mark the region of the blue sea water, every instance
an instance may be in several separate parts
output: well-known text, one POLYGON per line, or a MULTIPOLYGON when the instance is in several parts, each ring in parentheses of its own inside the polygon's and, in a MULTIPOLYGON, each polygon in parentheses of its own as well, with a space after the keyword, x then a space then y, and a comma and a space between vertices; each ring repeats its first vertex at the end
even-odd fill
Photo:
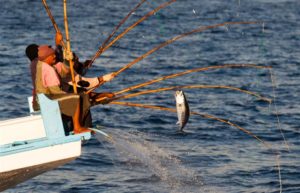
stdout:
MULTIPOLYGON (((121 74, 112 81, 101 87, 97 91, 118 91, 124 88, 156 78, 194 68, 226 64, 254 64, 272 67, 272 77, 268 69, 244 68, 218 69, 194 73, 160 82, 134 91, 179 85, 203 84, 210 85, 226 85, 248 90, 276 100, 270 105, 253 96, 236 91, 224 89, 184 89, 192 111, 213 115, 230 121, 252 132, 271 145, 275 153, 253 138, 236 128, 215 120, 192 115, 183 134, 176 133, 177 114, 163 111, 114 105, 97 106, 92 108, 94 124, 103 126, 116 140, 117 144, 111 144, 98 135, 84 145, 81 157, 70 163, 25 182, 4 192, 58 192, 67 193, 80 192, 84 193, 109 192, 275 192, 300 193, 300 88, 300 40, 300 1, 296 0, 183 0, 174 3, 149 18, 136 27, 98 58, 88 73, 92 77, 115 71, 144 53, 170 38, 198 27, 234 21, 260 21, 260 24, 242 25, 229 25, 212 29, 186 37, 157 51, 121 74), (289 152, 283 139, 283 134, 289 146, 289 152), (278 161, 280 165, 280 176, 278 170, 278 161)), ((32 43, 53 45, 55 32, 41 1, 18 0, 10 1, 1 0, 0 25, 0 93, 0 120, 28 115, 27 96, 31 95, 31 80, 28 66, 29 62, 24 53, 26 46, 32 43)), ((91 58, 102 43, 118 23, 139 1, 135 0, 85 1, 73 0, 68 3, 69 24, 72 50, 83 60, 91 58)), ((174 90, 135 97, 124 101, 170 107, 175 107, 174 90)), ((158 0, 145 2, 120 29, 119 33, 150 11, 165 1, 158 0)), ((63 30, 63 14, 62 1, 48 1, 48 3, 59 27, 63 30)))

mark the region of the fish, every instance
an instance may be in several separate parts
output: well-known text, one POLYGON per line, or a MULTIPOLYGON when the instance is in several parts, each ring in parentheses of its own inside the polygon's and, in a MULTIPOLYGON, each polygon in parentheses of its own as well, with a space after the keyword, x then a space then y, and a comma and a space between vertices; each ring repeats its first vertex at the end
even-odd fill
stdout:
POLYGON ((176 107, 178 119, 178 121, 179 122, 175 123, 179 125, 179 131, 183 131, 183 129, 187 123, 189 119, 190 113, 188 102, 184 93, 182 90, 177 90, 175 93, 176 107))

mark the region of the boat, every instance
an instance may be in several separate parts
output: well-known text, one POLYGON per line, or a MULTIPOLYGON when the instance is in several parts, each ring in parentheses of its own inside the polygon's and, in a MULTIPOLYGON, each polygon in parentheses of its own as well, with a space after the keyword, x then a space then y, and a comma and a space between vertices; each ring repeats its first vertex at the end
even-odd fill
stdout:
POLYGON ((91 139, 91 133, 87 132, 78 134, 74 134, 71 132, 66 132, 64 126, 61 116, 59 106, 57 101, 51 100, 43 94, 39 94, 38 97, 41 110, 37 112, 33 111, 31 103, 32 100, 30 96, 28 100, 29 103, 30 115, 23 117, 0 121, 0 191, 2 191, 15 186, 18 184, 57 167, 65 164, 77 158, 81 155, 82 142, 91 139))

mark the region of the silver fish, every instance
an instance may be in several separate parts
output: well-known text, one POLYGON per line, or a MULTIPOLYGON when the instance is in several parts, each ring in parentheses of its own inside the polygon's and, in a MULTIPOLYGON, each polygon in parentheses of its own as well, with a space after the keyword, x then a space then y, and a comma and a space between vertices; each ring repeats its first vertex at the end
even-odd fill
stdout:
POLYGON ((189 119, 190 112, 188 103, 185 95, 183 91, 181 90, 177 90, 175 93, 176 107, 178 118, 178 122, 175 124, 179 124, 179 130, 182 131, 189 119))

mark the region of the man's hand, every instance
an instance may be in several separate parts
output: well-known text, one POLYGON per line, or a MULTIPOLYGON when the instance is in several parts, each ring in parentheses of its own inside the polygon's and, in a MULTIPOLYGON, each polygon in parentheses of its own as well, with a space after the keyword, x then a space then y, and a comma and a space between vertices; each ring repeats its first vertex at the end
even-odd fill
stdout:
POLYGON ((90 66, 90 65, 92 61, 93 60, 87 60, 83 63, 84 67, 85 68, 91 67, 90 66))
POLYGON ((93 105, 100 104, 107 104, 112 101, 110 100, 115 97, 115 94, 110 92, 98 93, 91 92, 89 95, 92 103, 93 105))
POLYGON ((63 37, 61 33, 59 32, 57 32, 55 38, 56 45, 61 45, 63 40, 63 37))
POLYGON ((107 74, 102 77, 103 79, 103 81, 107 82, 112 80, 115 76, 115 73, 110 73, 108 74, 107 74))

